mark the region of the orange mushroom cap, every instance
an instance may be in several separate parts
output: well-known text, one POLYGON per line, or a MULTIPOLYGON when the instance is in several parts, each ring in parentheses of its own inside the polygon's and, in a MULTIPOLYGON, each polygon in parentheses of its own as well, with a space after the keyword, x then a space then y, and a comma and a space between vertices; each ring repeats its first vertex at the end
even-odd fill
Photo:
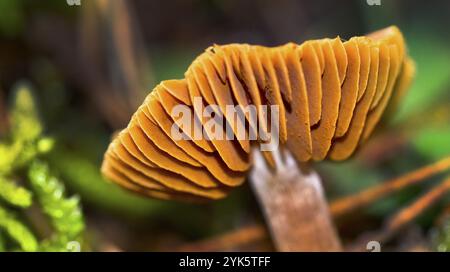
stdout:
MULTIPOLYGON (((355 152, 356 148, 370 136, 389 104, 397 104, 408 88, 415 72, 414 62, 408 56, 402 34, 397 27, 392 26, 362 37, 354 37, 344 42, 338 37, 331 39, 310 40, 299 45, 291 43, 273 48, 243 44, 215 45, 207 49, 189 66, 184 79, 163 81, 151 92, 133 116, 128 126, 115 137, 105 153, 102 169, 103 176, 128 189, 155 198, 193 201, 222 198, 233 188, 243 183, 251 166, 251 146, 264 143, 270 130, 276 129, 280 144, 288 149, 299 162, 329 160, 345 160, 355 152), (205 118, 195 99, 200 99, 202 108, 209 106, 216 116, 222 116, 223 123, 218 125, 214 118, 205 118), (179 123, 179 116, 174 115, 174 108, 180 104, 187 114, 191 125, 186 127, 179 123), (226 134, 227 126, 235 137, 230 140, 211 137, 212 130, 204 129, 211 126, 226 134), (277 106, 278 118, 274 123, 263 110, 263 106, 277 106), (245 118, 237 119, 227 115, 228 105, 242 110, 245 118), (249 106, 254 106, 256 110, 254 117, 244 110, 249 106), (183 138, 175 138, 173 132, 174 127, 183 138), (243 126, 246 131, 238 131, 243 126), (204 137, 196 137, 198 132, 204 137), (258 137, 251 139, 252 134, 258 137)), ((273 164, 270 150, 262 152, 269 165, 273 164)))

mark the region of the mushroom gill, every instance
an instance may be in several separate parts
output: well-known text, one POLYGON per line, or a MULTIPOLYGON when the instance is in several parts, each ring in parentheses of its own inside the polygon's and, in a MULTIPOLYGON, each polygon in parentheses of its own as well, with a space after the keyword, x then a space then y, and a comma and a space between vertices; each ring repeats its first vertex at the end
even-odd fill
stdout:
MULTIPOLYGON (((277 129, 280 144, 288 149, 299 162, 328 160, 344 160, 351 156, 359 145, 368 139, 387 107, 398 102, 409 86, 415 71, 414 64, 407 54, 403 36, 397 27, 392 26, 362 37, 354 37, 344 42, 340 38, 311 40, 298 45, 293 43, 271 48, 245 44, 215 45, 207 49, 189 66, 184 79, 163 81, 151 92, 133 116, 128 126, 115 137, 105 153, 102 169, 103 176, 128 189, 154 198, 185 200, 191 201, 223 198, 234 187, 242 185, 251 166, 251 146, 263 143, 270 129, 277 129), (225 121, 219 126, 225 134, 226 126, 231 126, 231 130, 237 137, 240 125, 246 128, 244 137, 229 139, 217 139, 213 137, 194 137, 197 132, 204 132, 214 119, 207 120, 194 102, 199 97, 203 107, 210 105, 215 114, 223 116, 225 121), (229 105, 244 109, 250 105, 256 106, 256 123, 246 111, 245 118, 236 120, 225 114, 229 105), (179 104, 188 110, 191 126, 182 126, 173 111, 179 104), (278 106, 279 117, 276 123, 266 120, 267 112, 260 110, 265 106, 278 106), (249 135, 257 131, 255 123, 259 124, 259 132, 256 139, 249 139, 249 135), (183 139, 174 139, 173 132, 175 127, 183 139)), ((271 153, 266 150, 263 154, 269 165, 273 165, 271 153)))

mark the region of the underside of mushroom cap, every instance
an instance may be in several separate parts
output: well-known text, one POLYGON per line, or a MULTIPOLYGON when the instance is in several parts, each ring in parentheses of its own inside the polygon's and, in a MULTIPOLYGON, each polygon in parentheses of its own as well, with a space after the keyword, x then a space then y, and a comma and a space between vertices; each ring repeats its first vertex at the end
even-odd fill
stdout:
MULTIPOLYGON (((155 87, 132 117, 128 126, 115 137, 105 153, 102 169, 104 176, 127 189, 152 197, 188 201, 199 201, 224 198, 233 187, 241 185, 245 180, 252 163, 251 148, 266 145, 275 139, 278 147, 288 148, 298 162, 347 159, 370 137, 387 107, 395 107, 404 95, 414 77, 415 67, 407 52, 403 36, 397 27, 392 26, 364 36, 351 38, 345 41, 340 38, 309 40, 299 45, 292 43, 272 48, 245 44, 215 45, 208 48, 190 65, 183 79, 163 81, 155 87), (230 109, 239 114, 230 114, 230 109)), ((273 166, 272 154, 275 150, 264 150, 263 154, 269 166, 273 166)))

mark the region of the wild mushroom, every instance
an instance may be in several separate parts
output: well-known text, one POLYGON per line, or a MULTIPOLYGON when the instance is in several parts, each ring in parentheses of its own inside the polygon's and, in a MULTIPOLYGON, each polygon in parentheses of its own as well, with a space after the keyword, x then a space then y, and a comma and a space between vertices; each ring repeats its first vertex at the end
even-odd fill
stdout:
MULTIPOLYGON (((225 197, 231 189, 243 183, 251 166, 251 146, 264 143, 263 134, 278 128, 280 144, 291 152, 298 162, 329 160, 344 160, 353 154, 357 147, 369 138, 390 101, 398 101, 408 87, 414 73, 414 62, 407 56, 403 36, 397 27, 392 26, 362 37, 354 37, 344 42, 339 38, 307 41, 300 45, 291 43, 273 48, 243 44, 215 45, 209 48, 190 65, 184 79, 163 81, 150 93, 131 119, 129 125, 114 138, 104 157, 102 172, 106 177, 126 188, 149 196, 163 199, 196 200, 219 199, 225 197), (195 98, 201 98, 202 106, 215 105, 215 114, 225 114, 227 105, 242 107, 256 105, 260 132, 255 140, 248 140, 253 128, 248 114, 236 123, 225 115, 225 122, 222 127, 233 124, 232 131, 237 137, 239 122, 247 124, 246 137, 232 140, 195 137, 196 131, 204 131, 208 121, 194 104, 195 98), (173 116, 173 108, 183 104, 190 112, 191 127, 177 126, 178 116, 173 116), (279 109, 279 124, 266 120, 261 108, 265 105, 276 105, 279 109), (173 127, 177 127, 183 139, 173 139, 173 127)), ((262 152, 269 165, 274 166, 272 153, 262 152)))

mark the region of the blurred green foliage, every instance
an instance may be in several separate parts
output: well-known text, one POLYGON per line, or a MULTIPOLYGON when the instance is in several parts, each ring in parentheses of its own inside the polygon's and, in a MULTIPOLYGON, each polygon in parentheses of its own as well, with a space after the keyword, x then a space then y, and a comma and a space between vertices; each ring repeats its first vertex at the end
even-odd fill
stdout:
POLYGON ((0 158, 0 196, 3 201, 0 205, 0 226, 1 234, 8 234, 7 236, 1 235, 0 249, 6 250, 41 251, 66 251, 68 241, 81 241, 81 236, 85 227, 78 197, 66 198, 64 194, 64 186, 61 181, 51 174, 47 164, 38 158, 53 148, 53 139, 42 135, 43 129, 38 113, 36 103, 29 85, 24 83, 19 83, 13 92, 10 112, 11 124, 10 134, 1 141, 0 158), (25 216, 25 209, 30 208, 34 201, 37 202, 53 228, 53 232, 51 237, 38 240, 33 231, 33 226, 22 222, 9 207, 21 208, 20 213, 25 216), (28 188, 15 182, 28 180, 28 188), (28 173, 28 177, 23 174, 24 170, 28 173), (6 243, 8 239, 13 243, 6 243))
POLYGON ((6 200, 11 204, 19 207, 26 208, 30 206, 32 202, 32 196, 31 192, 26 189, 15 184, 15 182, 5 177, 0 177, 0 197, 6 200))
MULTIPOLYGON (((387 178, 384 173, 372 167, 369 167, 356 160, 350 160, 345 162, 337 164, 332 162, 327 162, 321 163, 318 167, 321 173, 324 173, 323 179, 328 180, 332 180, 332 184, 326 184, 332 196, 337 196, 350 195, 379 184, 379 183, 387 178)), ((367 211, 367 213, 380 218, 384 217, 387 214, 394 212, 396 208, 406 203, 411 198, 411 194, 415 191, 406 191, 402 194, 395 194, 388 197, 371 205, 367 211)))
POLYGON ((404 100, 401 104, 395 120, 397 122, 403 122, 412 115, 417 113, 424 112, 440 101, 448 100, 449 97, 448 92, 450 84, 450 70, 448 67, 450 60, 450 49, 446 44, 445 38, 434 35, 430 35, 430 33, 424 33, 420 29, 409 34, 407 31, 406 37, 410 54, 416 63, 417 67, 416 76, 412 86, 404 100))
POLYGON ((433 235, 433 239, 434 245, 436 250, 440 252, 450 252, 450 217, 447 216, 441 226, 434 231, 433 235))
POLYGON ((421 130, 413 140, 413 145, 420 153, 424 155, 432 161, 436 161, 450 155, 450 125, 449 127, 441 128, 436 127, 427 129, 421 130))
POLYGON ((2 16, 0 16, 0 34, 10 37, 15 36, 21 32, 24 26, 25 16, 23 8, 23 2, 20 0, 0 0, 0 11, 2 11, 2 16))
POLYGON ((20 246, 17 248, 7 249, 10 250, 36 251, 38 248, 38 243, 35 237, 32 233, 27 226, 26 226, 20 221, 16 219, 12 212, 8 211, 0 206, 0 226, 9 236, 12 239, 20 246))
POLYGON ((14 92, 11 107, 11 130, 10 134, 4 141, 0 142, 0 171, 0 175, 7 175, 16 169, 24 166, 33 158, 40 154, 48 152, 51 148, 53 144, 53 139, 42 136, 41 138, 42 128, 34 102, 33 96, 28 85, 24 83, 18 86, 14 92))
POLYGON ((83 232, 85 226, 83 216, 81 211, 79 198, 75 196, 68 198, 64 198, 64 185, 54 176, 50 172, 48 165, 36 159, 30 166, 28 172, 28 176, 33 192, 35 192, 37 200, 41 206, 43 211, 49 218, 55 232, 49 241, 45 241, 41 249, 54 251, 60 249, 64 249, 69 242, 80 239, 79 235, 83 232))

